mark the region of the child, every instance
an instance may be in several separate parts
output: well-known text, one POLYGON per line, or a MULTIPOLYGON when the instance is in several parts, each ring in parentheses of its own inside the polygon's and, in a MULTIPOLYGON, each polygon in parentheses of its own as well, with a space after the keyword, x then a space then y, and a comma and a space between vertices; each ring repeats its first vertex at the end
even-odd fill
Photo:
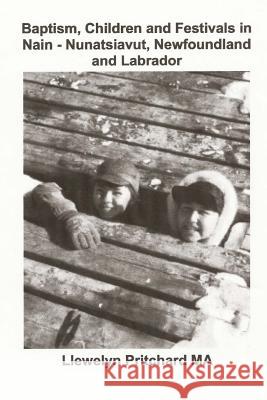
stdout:
POLYGON ((134 206, 136 203, 138 196, 140 176, 138 171, 134 165, 130 161, 118 160, 107 160, 99 166, 93 190, 93 205, 95 213, 101 218, 108 220, 114 220, 114 219, 127 222, 131 222, 134 206))
POLYGON ((187 175, 178 186, 174 186, 167 200, 168 220, 170 232, 175 236, 186 242, 199 242, 214 245, 219 245, 225 236, 234 220, 237 210, 237 198, 235 190, 230 181, 224 176, 218 172, 214 171, 203 170, 187 175))
MULTIPOLYGON (((130 161, 120 160, 106 160, 98 167, 93 189, 93 198, 91 208, 96 215, 106 220, 130 222, 134 217, 137 201, 140 177, 137 169, 130 161)), ((31 193, 31 202, 38 214, 37 219, 44 223, 51 222, 59 222, 66 232, 72 244, 75 249, 94 248, 100 244, 100 237, 89 216, 83 213, 78 212, 75 204, 63 196, 61 188, 55 183, 44 183, 37 186, 31 193)))

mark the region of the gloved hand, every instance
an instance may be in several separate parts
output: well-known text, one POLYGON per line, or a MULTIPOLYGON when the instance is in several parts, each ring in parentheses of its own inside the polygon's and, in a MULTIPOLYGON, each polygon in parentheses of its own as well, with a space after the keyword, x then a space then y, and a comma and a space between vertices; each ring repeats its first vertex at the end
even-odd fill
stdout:
POLYGON ((64 227, 75 249, 95 249, 101 242, 100 236, 97 230, 94 225, 90 220, 90 216, 82 213, 77 212, 77 213, 66 218, 63 218, 64 227))

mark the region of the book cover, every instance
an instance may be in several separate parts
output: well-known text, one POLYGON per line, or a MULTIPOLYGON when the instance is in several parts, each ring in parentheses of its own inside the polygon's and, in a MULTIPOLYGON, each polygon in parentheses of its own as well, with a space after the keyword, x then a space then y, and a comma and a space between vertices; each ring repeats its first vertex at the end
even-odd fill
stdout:
POLYGON ((252 5, 239 2, 220 5, 207 1, 202 4, 167 2, 163 4, 108 2, 67 4, 47 3, 41 7, 30 1, 16 6, 11 3, 6 7, 1 18, 1 41, 3 117, 1 163, 3 224, 2 229, 1 352, 5 376, 2 391, 12 397, 18 393, 32 397, 37 396, 89 396, 115 399, 140 396, 154 399, 250 397, 265 398, 264 375, 266 352, 264 342, 266 321, 265 314, 265 210, 266 186, 264 177, 266 140, 263 132, 265 109, 265 41, 263 17, 266 8, 262 2, 252 5))

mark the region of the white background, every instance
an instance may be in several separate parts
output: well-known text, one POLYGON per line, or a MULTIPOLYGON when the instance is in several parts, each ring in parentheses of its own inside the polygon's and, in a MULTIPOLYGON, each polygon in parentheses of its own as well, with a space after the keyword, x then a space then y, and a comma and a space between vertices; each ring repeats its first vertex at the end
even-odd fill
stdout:
MULTIPOLYGON (((267 145, 266 119, 267 113, 266 100, 267 80, 266 45, 266 1, 222 1, 181 2, 164 0, 160 2, 138 1, 87 1, 59 2, 48 0, 41 2, 24 0, 23 2, 2 2, 0 34, 1 45, 0 64, 1 131, 0 162, 1 196, 1 235, 0 324, 1 378, 0 393, 4 399, 27 396, 28 400, 34 399, 61 398, 66 400, 76 398, 123 399, 126 395, 128 399, 145 398, 177 400, 179 394, 168 388, 104 388, 102 368, 84 367, 62 367, 61 361, 62 350, 23 350, 23 232, 22 191, 23 148, 22 111, 22 71, 58 71, 91 70, 86 52, 67 53, 60 50, 51 53, 42 52, 22 52, 21 23, 44 24, 50 23, 83 25, 88 21, 116 22, 135 24, 158 24, 173 21, 182 21, 189 24, 207 22, 212 24, 225 22, 237 24, 241 21, 252 25, 252 51, 224 52, 200 52, 187 52, 183 54, 184 59, 180 70, 252 70, 251 87, 251 170, 252 202, 251 209, 252 225, 251 234, 252 258, 251 267, 252 305, 251 348, 242 350, 242 358, 235 354, 235 348, 223 348, 223 356, 218 352, 210 352, 215 361, 241 360, 249 363, 252 359, 260 362, 266 359, 266 282, 267 194, 266 163, 267 145)), ((266 398, 266 389, 240 388, 221 389, 203 388, 191 393, 190 399, 224 399, 236 396, 244 400, 254 398, 261 399, 266 398)), ((96 356, 99 351, 81 351, 84 356, 90 354, 96 356)), ((116 356, 124 352, 114 351, 111 355, 116 356)), ((194 353, 200 353, 202 349, 195 349, 194 353)))

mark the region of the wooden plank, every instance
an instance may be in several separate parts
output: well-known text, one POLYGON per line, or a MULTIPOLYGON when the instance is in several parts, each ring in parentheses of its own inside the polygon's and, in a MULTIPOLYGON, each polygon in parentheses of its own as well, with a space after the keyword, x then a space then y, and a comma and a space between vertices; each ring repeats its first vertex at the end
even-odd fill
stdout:
POLYGON ((222 77, 231 79, 236 80, 246 80, 244 81, 248 80, 243 76, 245 71, 205 71, 207 72, 203 72, 207 75, 218 77, 222 77))
POLYGON ((149 106, 128 101, 121 101, 114 99, 92 95, 83 92, 63 89, 53 86, 46 86, 36 83, 24 81, 24 93, 25 99, 36 101, 45 102, 55 105, 65 106, 85 111, 89 111, 106 115, 125 118, 135 122, 137 121, 147 123, 151 123, 177 129, 183 129, 199 133, 204 133, 209 135, 226 137, 248 141, 249 137, 249 125, 244 123, 231 122, 221 119, 198 115, 194 115, 187 112, 171 110, 159 107, 149 106))
POLYGON ((185 308, 173 303, 168 302, 128 290, 111 284, 96 280, 29 259, 25 259, 24 266, 25 275, 24 279, 25 285, 25 289, 33 294, 43 294, 47 296, 52 300, 61 301, 64 305, 75 308, 88 313, 111 320, 114 322, 172 341, 176 341, 182 338, 190 338, 201 317, 200 313, 195 310, 185 308))
POLYGON ((26 101, 24 109, 24 118, 26 122, 48 126, 81 133, 87 136, 94 135, 106 140, 130 143, 146 147, 152 149, 157 149, 170 152, 177 154, 186 155, 204 160, 214 161, 228 165, 249 167, 249 144, 227 139, 173 129, 137 122, 133 122, 125 119, 96 114, 77 110, 70 111, 69 109, 55 106, 49 104, 35 103, 26 101))
MULTIPOLYGON (((64 175, 67 180, 68 175, 77 174, 77 180, 84 175, 94 176, 97 168, 103 161, 103 154, 95 155, 81 155, 77 153, 69 152, 34 144, 24 143, 24 165, 25 173, 42 180, 48 181, 51 180, 59 180, 64 175)), ((169 192, 172 187, 179 182, 182 177, 181 175, 175 176, 168 165, 164 172, 157 170, 151 170, 139 163, 138 167, 141 173, 141 178, 140 182, 142 188, 151 189, 155 189, 151 185, 152 179, 156 178, 160 180, 161 184, 156 189, 162 192, 169 192)), ((249 213, 249 196, 241 189, 237 190, 239 202, 239 213, 246 215, 249 213)), ((181 174, 182 170, 176 167, 177 173, 181 174)), ((147 160, 147 152, 142 159, 147 160)), ((118 157, 119 152, 112 156, 118 157)), ((73 135, 70 144, 73 143, 73 135)), ((204 169, 201 165, 199 169, 204 169)), ((186 175, 186 170, 183 175, 186 175)), ((241 171, 246 174, 246 171, 241 171)), ((191 172, 194 170, 190 168, 191 172)), ((131 156, 134 154, 131 152, 131 156)))
POLYGON ((250 259, 249 255, 242 255, 236 251, 234 251, 217 246, 208 246, 198 243, 186 243, 167 235, 148 232, 145 228, 122 224, 104 221, 96 217, 91 216, 93 222, 99 231, 102 237, 109 242, 117 244, 122 244, 126 247, 139 251, 172 260, 180 262, 215 272, 226 272, 241 275, 249 284, 249 279, 250 259))
POLYGON ((171 301, 194 308, 194 302, 207 293, 201 284, 204 275, 207 279, 208 276, 210 281, 214 274, 195 267, 191 267, 186 265, 161 259, 103 242, 94 252, 88 253, 88 250, 75 251, 63 249, 63 246, 57 245, 51 241, 46 230, 34 224, 25 221, 24 228, 24 245, 25 255, 43 262, 55 265, 59 265, 73 272, 79 273, 133 290, 169 301, 171 301))
POLYGON ((45 73, 24 73, 24 79, 44 84, 51 85, 78 90, 92 94, 141 103, 141 104, 152 105, 199 114, 219 117, 225 119, 241 122, 248 122, 250 117, 239 112, 240 101, 222 95, 205 93, 174 88, 169 88, 145 82, 127 80, 114 77, 90 73, 86 79, 81 79, 77 73, 68 72, 60 73, 53 72, 45 73))
MULTIPOLYGON (((198 272, 194 276, 194 270, 187 269, 187 265, 214 272, 226 272, 240 275, 249 283, 249 277, 250 259, 249 255, 243 255, 238 252, 217 246, 206 246, 202 244, 194 243, 184 243, 170 236, 148 232, 145 228, 119 223, 105 221, 91 215, 91 220, 97 228, 101 235, 102 239, 110 243, 137 251, 143 253, 180 263, 185 264, 186 270, 182 269, 179 264, 179 271, 175 271, 175 265, 170 269, 170 264, 166 264, 164 260, 154 261, 154 269, 161 263, 164 272, 168 271, 171 275, 175 274, 176 279, 180 272, 183 280, 187 278, 195 280, 202 279, 198 272)), ((28 222, 25 226, 28 235, 30 229, 36 230, 28 222)), ((38 246, 35 252, 40 251, 38 246)), ((75 257, 73 252, 70 257, 75 257)), ((145 262, 149 262, 148 258, 145 262)))
POLYGON ((24 300, 24 337, 25 347, 33 349, 70 348, 153 348, 169 348, 173 346, 173 342, 151 336, 144 333, 112 322, 59 304, 53 303, 40 297, 25 293, 24 300), (65 319, 72 311, 76 317, 79 316, 79 324, 73 338, 67 343, 57 343, 58 333, 65 319))
MULTIPOLYGON (((204 72, 200 72, 196 73, 188 72, 180 71, 182 72, 172 71, 167 72, 155 71, 151 72, 145 71, 123 71, 121 72, 112 72, 101 74, 102 75, 106 75, 128 79, 135 80, 152 83, 168 87, 171 89, 184 89, 196 91, 200 91, 209 93, 213 93, 222 94, 221 89, 223 86, 232 82, 231 78, 220 77, 208 75, 204 72)), ((79 73, 80 79, 86 78, 88 73, 87 72, 79 73)))
POLYGON ((231 180, 235 187, 242 189, 247 188, 249 183, 249 172, 245 169, 219 165, 213 162, 198 160, 189 157, 171 154, 155 150, 148 149, 130 144, 114 142, 105 139, 80 135, 75 135, 71 132, 58 130, 53 128, 26 123, 24 125, 24 139, 30 143, 43 145, 68 152, 73 152, 96 157, 116 159, 117 158, 124 158, 129 159, 139 167, 155 174, 157 170, 163 172, 167 171, 180 179, 190 173, 198 170, 205 169, 216 170, 222 173, 231 180), (145 162, 149 159, 149 163, 145 162))

